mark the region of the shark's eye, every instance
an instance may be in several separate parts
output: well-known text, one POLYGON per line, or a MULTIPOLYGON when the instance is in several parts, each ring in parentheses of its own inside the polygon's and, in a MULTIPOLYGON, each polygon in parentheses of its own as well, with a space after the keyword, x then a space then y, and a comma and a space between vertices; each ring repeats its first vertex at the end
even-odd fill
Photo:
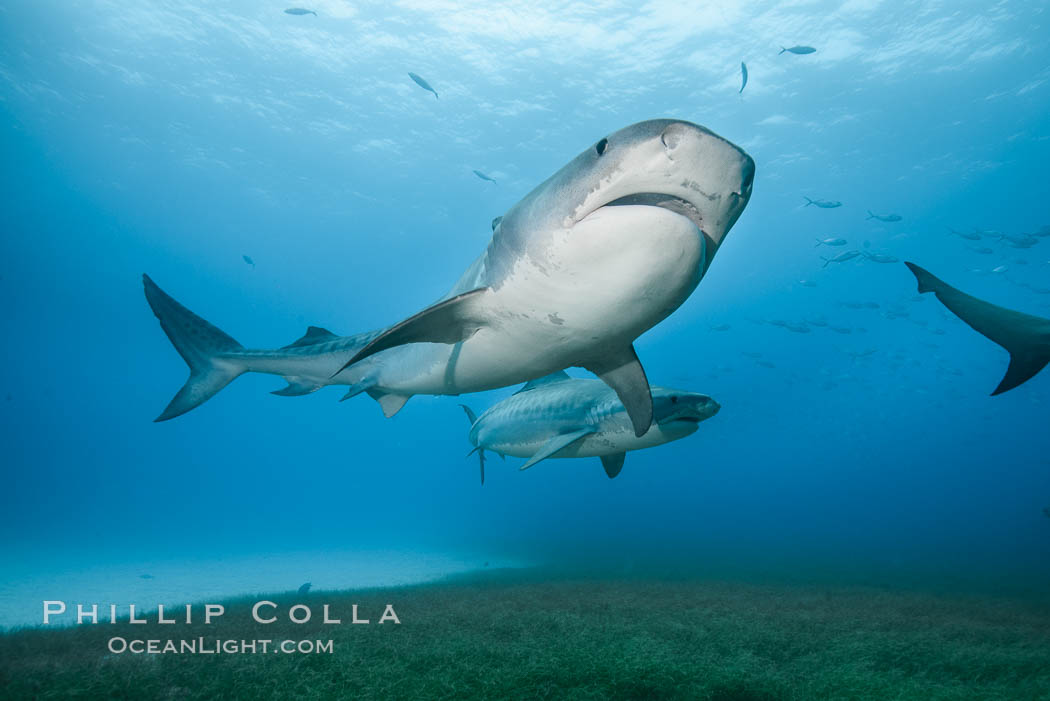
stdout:
POLYGON ((603 155, 607 149, 608 145, 608 138, 603 138, 597 143, 595 147, 596 151, 599 156, 603 155))
POLYGON ((676 404, 678 401, 678 397, 674 395, 672 395, 670 399, 672 404, 676 404))

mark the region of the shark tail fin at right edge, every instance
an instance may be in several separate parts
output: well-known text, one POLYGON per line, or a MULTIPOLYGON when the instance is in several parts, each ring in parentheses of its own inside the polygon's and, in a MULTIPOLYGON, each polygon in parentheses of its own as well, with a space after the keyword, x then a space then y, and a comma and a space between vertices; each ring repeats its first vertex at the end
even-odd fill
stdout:
POLYGON ((968 325, 1005 349, 1010 353, 1010 361, 1006 374, 991 395, 1001 394, 1022 384, 1037 374, 1050 363, 1050 321, 993 305, 960 292, 918 265, 906 261, 905 263, 917 279, 919 293, 934 292, 945 306, 968 325), (956 295, 968 300, 966 308, 950 307, 943 295, 956 295), (987 319, 991 315, 1006 320, 996 324, 988 324, 987 319))
POLYGON ((246 370, 242 366, 216 356, 226 352, 242 350, 242 345, 216 327, 192 312, 161 290, 148 275, 143 275, 145 295, 150 306, 172 344, 189 366, 191 376, 155 421, 165 421, 186 413, 209 399, 246 370))
POLYGON ((938 278, 919 266, 905 260, 905 264, 916 277, 918 285, 918 293, 936 292, 937 287, 946 284, 938 278))

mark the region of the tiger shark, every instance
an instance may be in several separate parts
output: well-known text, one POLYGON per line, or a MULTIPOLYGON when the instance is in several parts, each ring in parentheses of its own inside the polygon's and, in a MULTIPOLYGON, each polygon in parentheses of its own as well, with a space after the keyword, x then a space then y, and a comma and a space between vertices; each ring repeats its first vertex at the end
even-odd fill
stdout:
POLYGON ((612 388, 624 405, 638 437, 650 429, 653 413, 649 383, 633 347, 633 340, 675 311, 695 290, 721 244, 751 198, 755 162, 740 148, 701 126, 680 120, 662 119, 636 123, 599 139, 494 221, 490 244, 438 302, 387 328, 345 337, 315 326, 288 347, 266 350, 250 350, 170 297, 144 275, 146 297, 172 343, 190 367, 190 378, 157 420, 171 419, 202 404, 243 372, 283 375, 289 385, 275 394, 300 396, 330 384, 349 385, 346 398, 365 391, 379 402, 386 416, 393 416, 414 394, 457 395, 513 385, 575 366, 591 371, 612 388))
POLYGON ((1010 360, 1006 374, 991 395, 997 395, 1019 386, 1040 372, 1050 361, 1050 319, 1034 316, 995 305, 965 293, 949 285, 918 265, 910 262, 904 263, 917 278, 919 294, 932 292, 946 308, 979 333, 1006 349, 1010 354, 1010 360))
POLYGON ((485 451, 529 459, 520 469, 524 470, 547 458, 570 458, 599 457, 610 480, 620 474, 627 452, 656 446, 686 437, 696 431, 699 423, 715 415, 720 409, 719 404, 707 395, 659 387, 651 387, 654 405, 653 421, 647 432, 640 437, 636 435, 624 407, 610 387, 598 380, 573 378, 561 371, 545 377, 531 381, 515 394, 491 407, 478 418, 467 405, 462 405, 471 423, 469 438, 479 455, 482 485, 485 477, 485 451))

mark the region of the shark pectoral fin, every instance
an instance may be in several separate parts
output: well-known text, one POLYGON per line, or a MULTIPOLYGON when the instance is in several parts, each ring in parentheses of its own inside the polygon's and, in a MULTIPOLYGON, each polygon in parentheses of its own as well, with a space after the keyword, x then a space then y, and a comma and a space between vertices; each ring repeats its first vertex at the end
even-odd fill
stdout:
POLYGON ((581 364, 584 368, 596 375, 615 391, 619 399, 624 405, 631 420, 636 436, 640 437, 648 431, 652 423, 653 411, 650 387, 644 371, 633 347, 630 345, 617 352, 609 354, 599 360, 581 364))
POLYGON ((367 394, 378 402, 386 418, 390 418, 400 411, 405 404, 412 396, 384 392, 380 390, 372 389, 367 389, 367 394))
POLYGON ((1010 362, 1006 373, 1000 384, 990 395, 994 396, 1000 394, 1016 387, 1030 379, 1044 368, 1050 361, 1050 354, 1044 353, 1023 352, 1017 353, 1012 352, 1010 362))
POLYGON ((405 344, 423 342, 453 344, 466 340, 487 322, 483 307, 485 297, 489 291, 489 287, 482 287, 443 301, 429 307, 385 331, 362 348, 334 374, 376 353, 405 344))
POLYGON ((282 396, 300 396, 312 393, 320 389, 323 385, 301 377, 291 376, 287 376, 283 378, 289 383, 286 387, 281 389, 272 391, 271 394, 282 396))
POLYGON ((594 427, 590 427, 571 432, 557 435, 547 441, 519 470, 524 470, 549 457, 595 431, 594 427))
POLYGON ((611 479, 615 478, 620 472, 623 466, 625 458, 625 452, 612 455, 605 455, 600 457, 604 469, 608 477, 611 479))

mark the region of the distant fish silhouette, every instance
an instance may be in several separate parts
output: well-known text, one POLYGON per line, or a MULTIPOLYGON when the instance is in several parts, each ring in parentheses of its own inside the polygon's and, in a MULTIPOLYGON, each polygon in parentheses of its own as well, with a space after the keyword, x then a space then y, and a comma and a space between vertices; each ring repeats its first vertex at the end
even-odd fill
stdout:
POLYGON ((1006 374, 992 395, 997 395, 1019 386, 1041 371, 1050 361, 1050 319, 1030 315, 997 306, 962 292, 944 282, 916 264, 905 262, 918 281, 918 293, 933 292, 941 303, 950 311, 975 330, 1007 350, 1010 354, 1010 361, 1006 374))
POLYGON ((289 8, 283 11, 287 14, 300 16, 310 14, 317 16, 316 12, 311 10, 295 7, 297 8, 289 8))
POLYGON ((815 247, 822 245, 835 246, 840 246, 845 245, 849 242, 842 238, 827 238, 825 239, 814 239, 818 242, 815 245, 815 247))
POLYGON ((255 268, 255 264, 253 260, 250 256, 246 255, 242 255, 243 260, 248 264, 255 268))
POLYGON ((496 180, 482 172, 478 170, 473 170, 473 173, 479 178, 483 180, 488 181, 494 184, 498 184, 496 180))
POLYGON ((890 223, 899 222, 904 218, 897 214, 879 215, 875 214, 869 210, 867 219, 875 219, 879 221, 890 223))
POLYGON ((867 260, 877 263, 895 263, 899 262, 899 258, 891 255, 873 254, 865 252, 864 255, 867 260))
POLYGON ((748 80, 748 71, 745 63, 741 61, 742 84, 739 93, 742 93, 747 84, 748 80))
POLYGON ((842 263, 850 260, 862 254, 858 251, 847 251, 842 253, 841 253, 830 259, 821 257, 825 262, 823 267, 827 267, 828 264, 833 263, 842 263))
POLYGON ((789 48, 782 47, 782 48, 778 55, 787 52, 800 55, 811 54, 816 52, 815 48, 808 46, 797 45, 789 48))
POLYGON ((418 75, 412 72, 408 72, 409 77, 418 85, 422 88, 434 94, 436 99, 439 99, 438 94, 425 79, 418 75))
POLYGON ((813 205, 821 208, 828 209, 842 207, 842 203, 838 201, 819 200, 814 200, 807 197, 803 198, 807 200, 807 204, 803 206, 806 207, 813 205))
POLYGON ((969 240, 976 241, 981 240, 981 235, 976 231, 972 233, 956 231, 950 227, 947 227, 949 232, 964 239, 969 240))
POLYGON ((308 594, 312 585, 309 581, 300 586, 298 590, 298 595, 304 595, 308 594))
POLYGON ((154 576, 150 574, 144 574, 140 575, 141 580, 142 579, 149 580, 154 579, 154 576))
POLYGON ((1044 507, 1042 511, 1045 516, 1049 518, 1050 518, 1050 506, 1046 507, 1044 507))

